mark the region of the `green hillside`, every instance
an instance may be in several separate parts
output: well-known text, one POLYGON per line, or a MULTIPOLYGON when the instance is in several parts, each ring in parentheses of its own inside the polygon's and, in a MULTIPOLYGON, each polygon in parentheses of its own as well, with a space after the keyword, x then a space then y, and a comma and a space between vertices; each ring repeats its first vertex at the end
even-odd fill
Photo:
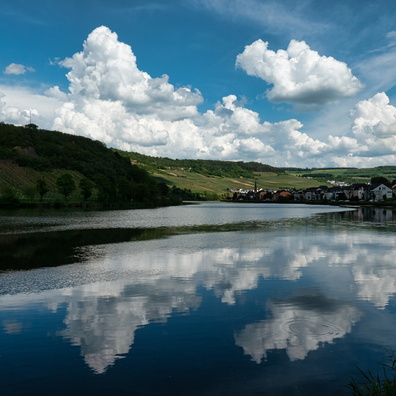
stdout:
POLYGON ((9 202, 36 202, 39 198, 37 186, 38 180, 43 181, 48 191, 43 196, 43 202, 87 202, 104 204, 141 203, 160 204, 165 202, 169 191, 165 185, 159 183, 142 168, 132 164, 128 159, 105 147, 103 143, 79 136, 38 129, 34 124, 27 127, 21 127, 0 123, 0 197, 3 204, 9 202), (58 179, 66 174, 70 176, 74 185, 74 189, 66 195, 61 189, 58 179), (83 185, 92 190, 90 196, 84 199, 83 194, 84 187, 80 184, 83 179, 83 185))
POLYGON ((282 169, 255 162, 203 160, 196 160, 182 159, 182 160, 158 157, 152 157, 132 152, 125 152, 116 150, 123 156, 129 157, 133 164, 137 164, 145 169, 154 177, 170 186, 174 185, 181 189, 188 189, 208 199, 224 198, 232 195, 230 189, 253 189, 256 182, 257 188, 270 189, 276 190, 282 188, 305 188, 315 186, 319 186, 320 182, 315 180, 304 178, 289 174, 282 169))
POLYGON ((190 189, 194 192, 199 193, 209 198, 217 194, 219 198, 224 198, 228 196, 232 196, 231 189, 253 189, 256 183, 258 189, 273 189, 271 190, 294 188, 306 188, 314 186, 319 186, 321 183, 317 181, 284 174, 279 174, 272 172, 255 172, 252 177, 248 178, 216 177, 210 177, 201 174, 183 170, 157 170, 151 174, 159 181, 163 181, 169 185, 175 185, 182 189, 186 188, 190 189))
POLYGON ((271 172, 279 174, 285 173, 284 170, 260 163, 256 162, 229 161, 211 160, 204 160, 198 159, 194 160, 188 159, 172 159, 164 157, 153 157, 133 152, 128 152, 117 150, 115 150, 123 156, 130 158, 132 162, 143 166, 148 170, 154 172, 159 169, 179 169, 211 177, 215 176, 220 177, 236 177, 253 178, 255 172, 271 172))
POLYGON ((369 183, 372 178, 377 177, 384 177, 391 181, 396 179, 396 166, 378 166, 380 167, 368 168, 319 168, 321 169, 314 168, 310 169, 294 168, 282 168, 287 174, 307 178, 312 178, 324 182, 328 180, 341 181, 349 183, 369 183))

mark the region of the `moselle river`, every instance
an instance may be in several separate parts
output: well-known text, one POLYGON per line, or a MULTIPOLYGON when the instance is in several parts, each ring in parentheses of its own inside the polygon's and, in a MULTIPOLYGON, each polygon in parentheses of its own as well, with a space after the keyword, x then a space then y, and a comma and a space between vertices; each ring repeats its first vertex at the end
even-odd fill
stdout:
POLYGON ((351 377, 359 378, 358 368, 381 373, 381 363, 396 346, 396 243, 396 212, 385 208, 346 208, 300 205, 203 203, 195 205, 145 210, 113 211, 22 211, 0 212, 0 387, 2 395, 299 395, 321 395, 348 394, 347 384, 351 377))

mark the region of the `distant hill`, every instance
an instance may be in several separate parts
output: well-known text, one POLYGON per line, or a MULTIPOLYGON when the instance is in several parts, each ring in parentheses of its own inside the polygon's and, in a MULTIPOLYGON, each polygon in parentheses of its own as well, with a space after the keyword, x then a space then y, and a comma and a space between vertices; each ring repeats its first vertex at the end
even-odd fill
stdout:
POLYGON ((153 157, 133 152, 127 152, 119 150, 115 150, 123 156, 130 158, 132 162, 143 166, 150 171, 155 171, 161 169, 165 169, 184 170, 210 177, 214 176, 219 177, 232 177, 255 178, 255 172, 269 172, 279 174, 283 174, 286 172, 282 169, 273 167, 272 166, 256 162, 229 161, 192 159, 172 159, 164 157, 153 157))
POLYGON ((299 168, 281 168, 287 173, 296 176, 308 178, 312 178, 316 180, 325 182, 329 180, 334 181, 340 181, 350 183, 368 183, 374 177, 384 177, 391 181, 396 179, 396 166, 380 166, 372 168, 313 168, 309 169, 299 168))
POLYGON ((153 157, 133 152, 126 152, 117 150, 120 155, 128 157, 132 162, 143 167, 154 177, 170 186, 174 185, 181 189, 186 189, 198 194, 206 199, 214 199, 230 197, 233 189, 254 189, 255 185, 259 188, 267 189, 292 188, 305 188, 313 186, 320 186, 318 181, 287 174, 285 170, 265 164, 254 162, 208 160, 174 159, 159 157, 153 157))

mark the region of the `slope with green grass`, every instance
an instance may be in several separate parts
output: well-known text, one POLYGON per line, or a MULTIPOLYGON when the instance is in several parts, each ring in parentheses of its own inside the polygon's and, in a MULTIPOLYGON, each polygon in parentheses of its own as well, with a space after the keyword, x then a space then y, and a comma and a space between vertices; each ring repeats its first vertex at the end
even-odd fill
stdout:
POLYGON ((378 166, 380 167, 368 168, 323 168, 319 169, 315 168, 310 169, 294 168, 282 168, 288 174, 308 178, 313 178, 320 181, 325 182, 329 180, 346 182, 349 183, 369 183, 372 178, 377 177, 384 177, 391 181, 396 179, 396 166, 378 166))
POLYGON ((67 199, 82 201, 82 194, 78 187, 81 179, 88 179, 94 186, 94 194, 93 199, 97 202, 108 204, 138 202, 154 203, 158 201, 169 192, 141 167, 131 164, 130 160, 107 148, 103 143, 79 136, 52 131, 40 130, 36 126, 22 127, 0 123, 0 199, 3 203, 12 202, 37 201, 37 182, 40 178, 45 181, 49 191, 45 195, 45 200, 62 200, 62 194, 59 194, 57 183, 60 176, 68 173, 72 178, 77 189, 67 199))
POLYGON ((165 183, 169 186, 176 186, 182 189, 188 189, 208 199, 224 198, 232 195, 231 189, 254 189, 256 183, 258 189, 271 189, 275 190, 280 189, 295 188, 299 189, 317 186, 321 185, 320 181, 305 178, 290 174, 281 169, 264 164, 254 162, 201 160, 174 160, 169 158, 153 157, 148 156, 137 153, 118 151, 120 155, 128 157, 132 162, 143 167, 153 175, 157 180, 165 183))

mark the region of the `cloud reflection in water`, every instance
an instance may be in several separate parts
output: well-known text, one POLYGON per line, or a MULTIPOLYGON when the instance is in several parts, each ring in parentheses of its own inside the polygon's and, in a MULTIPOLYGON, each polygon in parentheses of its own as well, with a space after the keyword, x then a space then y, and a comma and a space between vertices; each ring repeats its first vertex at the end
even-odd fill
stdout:
POLYGON ((394 234, 340 230, 334 233, 313 231, 306 234, 275 232, 268 233, 256 232, 207 233, 175 236, 170 238, 146 241, 138 241, 85 247, 83 253, 86 259, 83 264, 2 274, 0 279, 2 294, 1 309, 20 309, 33 303, 44 304, 55 312, 62 304, 68 308, 64 320, 65 328, 58 333, 80 349, 86 363, 97 374, 103 373, 119 359, 126 356, 133 347, 136 330, 152 323, 166 322, 175 313, 186 315, 201 306, 202 298, 198 291, 200 286, 212 291, 221 302, 233 308, 241 296, 260 287, 260 280, 268 281, 280 279, 291 282, 287 295, 256 302, 266 306, 271 317, 245 325, 242 330, 235 333, 235 342, 258 363, 267 356, 269 350, 284 349, 291 360, 304 359, 309 352, 345 336, 362 315, 351 302, 355 298, 370 301, 378 308, 384 308, 396 290, 394 266, 390 258, 395 256, 394 234), (312 282, 320 285, 316 294, 302 294, 300 282, 308 269, 312 282), (353 287, 341 292, 339 284, 347 273, 345 282, 355 282, 353 287), (30 293, 26 293, 26 285, 37 285, 30 293))
POLYGON ((252 360, 259 364, 267 355, 268 350, 284 349, 291 361, 305 359, 308 353, 317 349, 325 343, 332 343, 334 339, 343 337, 350 332, 352 327, 360 318, 361 314, 352 304, 330 299, 322 295, 307 295, 282 301, 269 301, 267 305, 272 317, 270 319, 247 325, 244 329, 235 335, 236 344, 242 347, 245 353, 251 356, 252 360))

